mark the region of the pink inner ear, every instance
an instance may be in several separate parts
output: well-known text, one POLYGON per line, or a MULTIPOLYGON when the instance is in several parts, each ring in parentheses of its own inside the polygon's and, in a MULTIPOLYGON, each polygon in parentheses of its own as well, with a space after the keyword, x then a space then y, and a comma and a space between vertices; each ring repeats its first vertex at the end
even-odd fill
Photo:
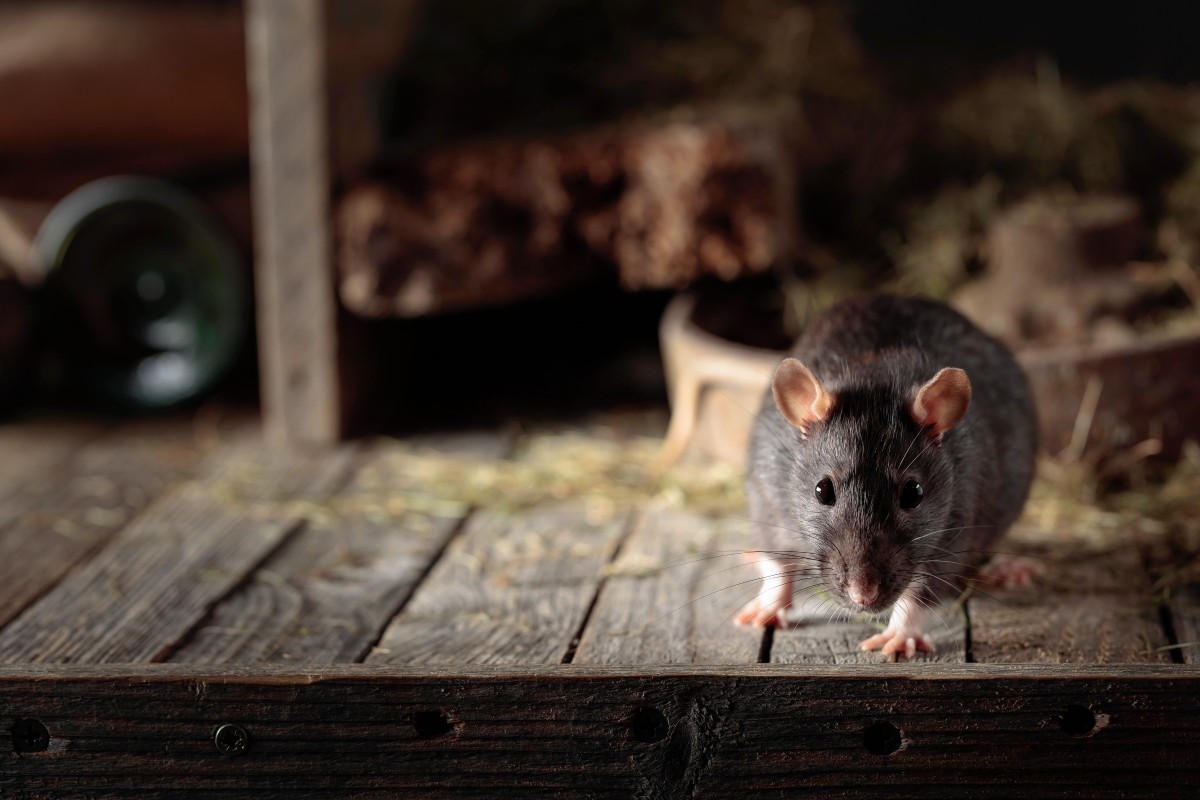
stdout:
POLYGON ((944 368, 919 390, 912 404, 911 412, 914 419, 921 427, 930 429, 933 434, 939 436, 956 426, 965 416, 971 400, 971 385, 964 370, 953 368, 944 368))
POLYGON ((784 418, 793 426, 799 428, 807 434, 813 424, 826 418, 832 409, 833 400, 818 380, 800 361, 789 357, 779 365, 773 378, 772 391, 776 404, 784 418))

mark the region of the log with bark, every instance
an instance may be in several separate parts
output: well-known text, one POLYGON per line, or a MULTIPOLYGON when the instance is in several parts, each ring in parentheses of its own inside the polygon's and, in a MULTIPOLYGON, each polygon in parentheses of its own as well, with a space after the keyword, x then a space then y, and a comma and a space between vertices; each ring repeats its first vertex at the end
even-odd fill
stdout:
POLYGON ((735 121, 685 121, 619 127, 566 136, 468 144, 434 152, 393 173, 388 181, 354 185, 339 202, 335 220, 341 297, 348 310, 364 316, 414 316, 510 302, 586 282, 604 274, 615 275, 627 290, 680 287, 707 275, 727 280, 762 271, 789 258, 795 241, 795 177, 788 119, 765 117, 735 121))

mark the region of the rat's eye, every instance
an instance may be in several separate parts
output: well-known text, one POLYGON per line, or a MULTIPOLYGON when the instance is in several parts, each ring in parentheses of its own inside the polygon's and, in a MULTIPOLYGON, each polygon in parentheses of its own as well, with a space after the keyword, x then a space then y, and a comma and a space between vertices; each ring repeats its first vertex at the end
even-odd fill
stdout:
POLYGON ((818 501, 823 505, 830 506, 834 504, 836 499, 832 482, 830 478, 826 477, 819 481, 815 488, 815 495, 818 501))
POLYGON ((921 502, 924 495, 924 491, 919 483, 910 479, 903 484, 900 495, 900 505, 902 509, 910 510, 916 508, 921 502))

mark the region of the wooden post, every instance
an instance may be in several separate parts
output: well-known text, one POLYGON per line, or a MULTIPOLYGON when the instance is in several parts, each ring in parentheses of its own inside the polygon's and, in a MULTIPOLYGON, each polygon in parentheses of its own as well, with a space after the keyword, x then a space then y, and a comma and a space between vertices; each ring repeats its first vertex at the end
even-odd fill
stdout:
POLYGON ((330 190, 326 77, 325 3, 321 0, 248 0, 246 7, 248 69, 251 103, 251 144, 255 221, 258 330, 263 417, 268 433, 278 442, 328 444, 340 437, 344 425, 338 379, 338 323, 330 235, 330 190))

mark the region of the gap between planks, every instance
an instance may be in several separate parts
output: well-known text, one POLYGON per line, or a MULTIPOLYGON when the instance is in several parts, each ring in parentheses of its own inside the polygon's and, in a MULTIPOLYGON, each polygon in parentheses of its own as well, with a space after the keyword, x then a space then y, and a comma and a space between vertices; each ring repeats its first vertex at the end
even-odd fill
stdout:
POLYGON ((581 664, 756 664, 764 648, 764 631, 734 626, 731 618, 743 599, 738 591, 748 579, 757 593, 757 569, 742 558, 748 534, 741 520, 716 518, 651 503, 640 515, 619 556, 608 568, 587 626, 583 629, 573 662, 581 664))
POLYGON ((1037 559, 1043 569, 1029 587, 976 592, 970 597, 973 654, 980 663, 1147 663, 1171 661, 1168 636, 1152 585, 1142 541, 1113 534, 1092 538, 1070 529, 1041 530, 1032 525, 1016 526, 1004 541, 1006 548, 1037 559))
POLYGON ((225 595, 213 600, 196 621, 177 641, 164 645, 163 649, 150 659, 150 663, 161 663, 171 660, 174 655, 187 649, 197 636, 214 617, 220 604, 228 597, 241 591, 252 581, 257 570, 272 559, 292 541, 307 524, 306 520, 299 518, 291 521, 290 527, 286 527, 274 547, 265 552, 257 564, 247 570, 243 576, 229 588, 225 595))
MULTIPOLYGON (((50 451, 64 458, 57 469, 47 471, 49 461, 14 485, 4 504, 13 514, 0 529, 0 628, 43 598, 70 573, 93 556, 172 487, 194 475, 215 448, 218 437, 197 438, 195 425, 186 425, 176 418, 130 423, 111 428, 102 435, 92 435, 85 424, 84 440, 76 447, 70 446, 77 426, 68 424, 65 443, 59 429, 41 425, 8 433, 8 438, 24 433, 31 445, 48 440, 50 451)), ((248 428, 245 419, 236 416, 225 433, 242 436, 248 428)))
POLYGON ((539 505, 508 514, 492 509, 477 511, 426 578, 403 611, 390 624, 367 662, 437 665, 490 664, 560 664, 593 599, 603 571, 627 525, 629 512, 580 499, 539 505))
POLYGON ((351 478, 326 500, 305 526, 254 569, 243 585, 224 597, 190 643, 172 655, 172 661, 186 663, 280 662, 318 664, 358 662, 374 648, 392 619, 401 613, 447 547, 457 538, 472 510, 435 497, 414 465, 413 448, 435 451, 436 456, 465 454, 477 459, 501 459, 512 451, 512 443, 501 434, 472 432, 421 437, 403 444, 381 439, 364 448, 351 478))
MULTIPOLYGON (((561 661, 562 665, 573 663, 578 646, 595 611, 597 604, 607 582, 607 573, 603 573, 598 582, 591 601, 586 610, 578 628, 568 644, 567 649, 561 661)), ((605 567, 606 570, 612 567, 616 562, 638 523, 643 517, 643 511, 633 511, 630 516, 624 531, 618 540, 610 557, 605 567)))
POLYGON ((221 449, 199 478, 178 486, 108 540, 103 548, 67 576, 0 631, 0 662, 150 662, 185 637, 220 598, 293 529, 299 505, 319 497, 346 474, 349 448, 315 458, 264 450, 257 442, 244 442, 221 449))

